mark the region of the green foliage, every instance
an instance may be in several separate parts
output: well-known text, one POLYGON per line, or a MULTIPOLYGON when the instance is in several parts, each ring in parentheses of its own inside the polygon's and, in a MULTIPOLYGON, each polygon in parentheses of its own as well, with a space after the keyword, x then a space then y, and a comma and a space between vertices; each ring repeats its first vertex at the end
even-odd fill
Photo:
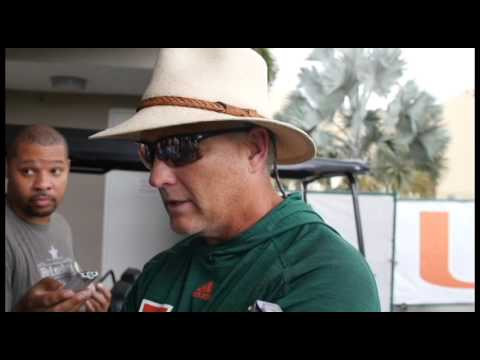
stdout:
POLYGON ((419 89, 412 80, 400 87, 398 81, 403 73, 405 63, 401 58, 400 49, 335 48, 316 48, 308 58, 316 65, 309 68, 302 68, 299 77, 299 84, 289 97, 287 104, 275 117, 279 120, 289 122, 302 128, 314 138, 318 146, 317 156, 344 159, 359 159, 367 162, 371 168, 370 175, 364 177, 360 183, 362 190, 377 191, 381 190, 396 191, 403 195, 430 196, 435 193, 435 188, 445 168, 445 153, 450 140, 447 131, 442 125, 442 110, 431 95, 419 89), (378 109, 372 110, 367 107, 372 94, 382 97, 394 95, 386 109, 378 109), (391 91, 398 88, 397 94, 391 91))
POLYGON ((268 70, 268 83, 270 87, 273 83, 275 79, 278 72, 278 67, 274 58, 271 52, 268 48, 252 48, 263 57, 267 64, 268 70))

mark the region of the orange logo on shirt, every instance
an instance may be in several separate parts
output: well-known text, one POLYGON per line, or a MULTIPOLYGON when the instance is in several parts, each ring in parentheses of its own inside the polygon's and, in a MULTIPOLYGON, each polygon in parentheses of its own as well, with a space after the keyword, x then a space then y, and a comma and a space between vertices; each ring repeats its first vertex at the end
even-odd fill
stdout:
POLYGON ((209 281, 209 282, 201 286, 196 290, 193 292, 192 296, 199 299, 206 301, 210 300, 213 294, 214 288, 215 286, 213 281, 209 281))
POLYGON ((151 301, 152 300, 143 299, 140 308, 139 312, 170 312, 173 310, 173 306, 172 306, 168 304, 161 304, 151 301))

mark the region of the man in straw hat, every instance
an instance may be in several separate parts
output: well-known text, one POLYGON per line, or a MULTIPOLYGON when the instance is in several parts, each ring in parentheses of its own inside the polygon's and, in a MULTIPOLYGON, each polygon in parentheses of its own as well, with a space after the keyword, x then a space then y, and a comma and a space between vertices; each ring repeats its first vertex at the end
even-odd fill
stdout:
POLYGON ((189 236, 170 249, 157 255, 147 263, 129 294, 124 307, 124 311, 247 311, 260 301, 283 311, 379 311, 379 298, 374 278, 363 257, 334 230, 296 193, 286 196, 279 183, 275 164, 293 164, 311 159, 316 151, 313 140, 305 133, 292 125, 268 118, 267 69, 264 59, 251 49, 164 49, 160 50, 151 81, 134 116, 123 123, 95 134, 91 138, 129 139, 139 143, 139 156, 150 172, 150 185, 158 189, 169 216, 172 230, 189 236), (277 193, 270 179, 271 167, 282 195, 277 193))

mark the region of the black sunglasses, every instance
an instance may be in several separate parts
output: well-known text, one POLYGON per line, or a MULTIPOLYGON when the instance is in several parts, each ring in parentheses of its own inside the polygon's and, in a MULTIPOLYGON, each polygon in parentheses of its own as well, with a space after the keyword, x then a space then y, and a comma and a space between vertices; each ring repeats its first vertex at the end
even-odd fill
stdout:
POLYGON ((155 158, 165 162, 170 166, 174 167, 178 167, 193 163, 201 158, 199 147, 200 142, 210 137, 233 132, 246 132, 253 128, 250 125, 249 127, 233 128, 221 130, 217 130, 193 134, 177 135, 166 137, 153 142, 138 142, 139 146, 138 152, 141 160, 147 169, 152 169, 155 158))

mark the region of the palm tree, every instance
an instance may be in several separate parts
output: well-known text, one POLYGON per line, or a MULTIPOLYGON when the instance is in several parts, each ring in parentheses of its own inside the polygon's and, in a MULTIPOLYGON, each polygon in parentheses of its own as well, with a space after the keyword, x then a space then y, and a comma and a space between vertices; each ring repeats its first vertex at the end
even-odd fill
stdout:
POLYGON ((269 87, 272 85, 276 77, 278 70, 278 68, 275 60, 274 57, 269 49, 270 48, 252 48, 263 57, 267 64, 268 72, 268 81, 269 87))
POLYGON ((299 84, 280 113, 276 114, 277 119, 295 124, 303 129, 316 140, 318 147, 317 156, 344 159, 359 159, 367 162, 371 168, 370 176, 362 177, 360 184, 362 190, 377 190, 396 191, 403 195, 433 196, 440 177, 445 169, 445 160, 444 155, 450 138, 442 125, 441 107, 436 104, 434 98, 424 91, 420 91, 414 82, 410 81, 400 88, 398 80, 402 76, 405 63, 401 58, 400 49, 332 48, 316 48, 307 60, 315 61, 316 66, 301 69, 299 84), (394 86, 399 88, 397 94, 385 109, 367 109, 368 103, 373 94, 386 98, 394 86))

